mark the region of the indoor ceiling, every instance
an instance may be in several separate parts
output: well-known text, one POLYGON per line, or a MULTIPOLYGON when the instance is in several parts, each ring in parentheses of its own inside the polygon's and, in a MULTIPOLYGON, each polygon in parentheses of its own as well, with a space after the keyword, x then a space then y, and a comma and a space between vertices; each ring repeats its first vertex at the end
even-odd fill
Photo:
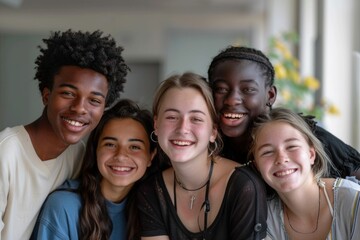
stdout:
POLYGON ((0 8, 6 8, 9 10, 26 10, 24 11, 41 10, 57 11, 66 10, 92 10, 97 9, 102 10, 118 8, 118 9, 133 10, 139 9, 142 10, 182 10, 187 11, 191 10, 196 11, 222 11, 227 10, 231 11, 254 12, 263 11, 266 0, 0 0, 0 8))

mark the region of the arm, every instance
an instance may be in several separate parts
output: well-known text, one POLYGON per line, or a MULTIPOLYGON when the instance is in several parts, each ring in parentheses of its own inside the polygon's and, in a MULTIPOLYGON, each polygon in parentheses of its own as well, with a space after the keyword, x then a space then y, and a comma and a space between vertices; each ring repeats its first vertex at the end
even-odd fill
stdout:
POLYGON ((331 171, 331 177, 340 177, 344 178, 347 176, 356 176, 357 179, 360 179, 360 153, 356 150, 342 141, 338 138, 319 126, 316 126, 315 131, 316 135, 323 144, 324 148, 330 159, 338 170, 338 173, 334 170, 331 171))
POLYGON ((71 192, 65 191, 56 191, 50 194, 43 206, 38 218, 31 237, 32 240, 37 239, 53 239, 55 240, 78 239, 78 229, 79 211, 81 206, 80 197, 76 194, 71 192))
POLYGON ((232 202, 233 200, 230 218, 231 239, 242 239, 255 240, 264 239, 266 236, 266 230, 267 226, 266 222, 267 216, 267 207, 265 186, 261 178, 249 167, 241 167, 236 170, 237 177, 232 182, 231 188, 233 189, 228 196, 232 202))

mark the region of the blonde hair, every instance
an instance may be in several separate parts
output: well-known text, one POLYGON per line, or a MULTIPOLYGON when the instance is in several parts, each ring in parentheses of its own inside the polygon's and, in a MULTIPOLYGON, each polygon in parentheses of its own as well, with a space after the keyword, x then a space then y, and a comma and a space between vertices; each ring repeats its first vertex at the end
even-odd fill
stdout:
POLYGON ((250 148, 249 154, 250 159, 254 159, 255 146, 258 140, 257 138, 258 134, 262 127, 269 123, 274 122, 282 122, 288 124, 300 132, 304 137, 309 145, 315 149, 316 155, 312 170, 316 179, 318 179, 321 177, 329 176, 329 167, 334 167, 328 156, 325 151, 322 144, 318 138, 314 135, 306 121, 298 114, 288 109, 284 108, 278 107, 266 114, 261 115, 255 120, 253 124, 252 135, 252 144, 250 148))

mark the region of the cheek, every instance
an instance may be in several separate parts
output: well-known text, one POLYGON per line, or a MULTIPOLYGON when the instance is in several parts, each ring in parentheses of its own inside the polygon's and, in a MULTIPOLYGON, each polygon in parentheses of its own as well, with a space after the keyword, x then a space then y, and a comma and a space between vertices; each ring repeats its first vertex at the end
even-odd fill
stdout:
POLYGON ((142 176, 144 175, 147 169, 150 162, 150 155, 144 154, 146 155, 137 156, 136 159, 137 163, 138 171, 141 175, 142 176))
POLYGON ((97 165, 99 169, 102 168, 104 168, 104 163, 105 165, 106 160, 110 158, 108 153, 107 155, 104 151, 97 151, 96 157, 97 165))
POLYGON ((269 173, 270 167, 271 167, 269 162, 267 161, 263 161, 255 160, 255 163, 258 170, 261 174, 264 177, 262 178, 266 178, 266 177, 269 173))
POLYGON ((104 112, 104 107, 99 108, 101 107, 98 108, 93 110, 91 113, 93 120, 96 125, 98 124, 104 112))
POLYGON ((216 110, 219 110, 223 105, 223 97, 217 94, 214 94, 214 103, 216 110))

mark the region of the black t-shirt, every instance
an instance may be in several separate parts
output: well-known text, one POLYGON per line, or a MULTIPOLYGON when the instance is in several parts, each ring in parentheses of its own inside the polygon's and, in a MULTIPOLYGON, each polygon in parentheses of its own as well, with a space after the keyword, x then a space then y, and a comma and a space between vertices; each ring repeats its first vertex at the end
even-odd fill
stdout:
MULTIPOLYGON (((218 240, 222 239, 231 240, 263 239, 266 235, 266 220, 267 216, 266 193, 264 183, 255 172, 250 167, 238 167, 231 176, 228 182, 223 200, 217 216, 207 230, 207 236, 206 240, 218 240)), ((144 237, 167 235, 170 239, 179 240, 185 239, 190 240, 203 239, 202 232, 193 233, 186 229, 177 214, 166 187, 161 173, 153 176, 140 186, 138 192, 138 202, 140 218, 142 229, 141 235, 144 237)))
POLYGON ((329 132, 319 126, 315 126, 314 132, 317 137, 322 143, 326 152, 330 159, 337 169, 330 168, 330 177, 336 178, 337 177, 346 178, 344 177, 349 176, 360 168, 360 156, 359 152, 339 139, 329 132))

